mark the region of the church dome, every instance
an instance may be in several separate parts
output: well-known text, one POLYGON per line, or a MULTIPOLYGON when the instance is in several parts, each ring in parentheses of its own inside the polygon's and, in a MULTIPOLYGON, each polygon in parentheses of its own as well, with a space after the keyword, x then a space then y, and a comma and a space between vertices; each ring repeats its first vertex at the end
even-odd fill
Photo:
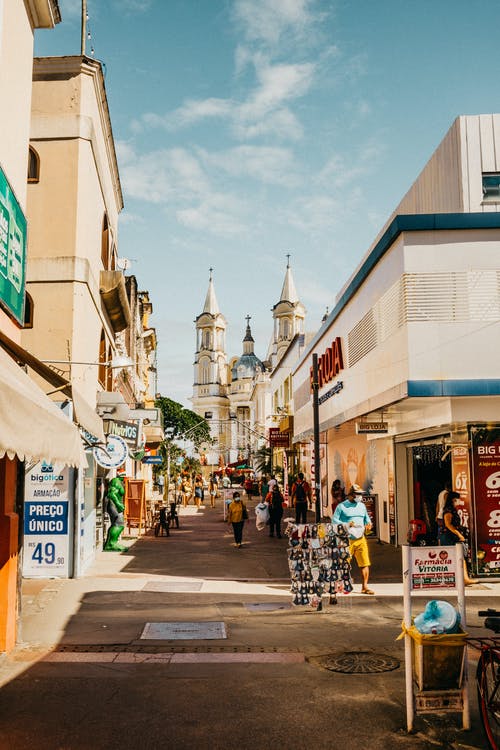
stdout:
POLYGON ((251 317, 247 315, 247 322, 246 333, 243 342, 243 353, 233 366, 231 371, 233 381, 248 378, 253 378, 256 374, 264 371, 264 366, 261 360, 254 354, 254 340, 252 336, 249 322, 251 317))
POLYGON ((232 369, 232 381, 248 378, 253 378, 256 374, 264 371, 264 366, 261 360, 252 352, 250 353, 245 353, 237 360, 232 369))

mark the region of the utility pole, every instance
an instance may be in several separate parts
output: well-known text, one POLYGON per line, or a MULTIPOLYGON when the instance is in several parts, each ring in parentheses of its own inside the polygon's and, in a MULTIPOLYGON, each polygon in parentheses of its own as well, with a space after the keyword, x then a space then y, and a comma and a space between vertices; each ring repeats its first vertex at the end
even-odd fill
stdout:
POLYGON ((86 51, 86 38, 87 30, 86 32, 87 18, 87 0, 82 0, 81 25, 81 55, 85 57, 86 51))
POLYGON ((313 376, 312 380, 313 400, 313 420, 314 442, 314 464, 315 470, 314 474, 315 494, 315 503, 316 523, 321 523, 321 510, 322 506, 321 499, 321 478, 320 455, 319 411, 318 390, 319 390, 318 369, 318 355, 315 353, 312 358, 313 362, 313 376))

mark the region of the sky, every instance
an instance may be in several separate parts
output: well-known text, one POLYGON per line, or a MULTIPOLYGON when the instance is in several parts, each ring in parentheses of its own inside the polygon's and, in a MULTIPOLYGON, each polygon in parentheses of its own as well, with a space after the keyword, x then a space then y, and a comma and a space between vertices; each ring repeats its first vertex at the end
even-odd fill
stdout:
MULTIPOLYGON (((241 355, 246 315, 250 315, 256 355, 265 358, 273 328, 271 307, 280 299, 288 253, 299 297, 307 309, 306 330, 316 332, 327 307, 332 310, 336 296, 458 115, 498 112, 498 73, 491 61, 500 26, 500 3, 496 0, 198 0, 88 0, 87 54, 102 61, 125 206, 119 218, 118 253, 131 262, 127 272, 136 275, 140 288, 150 292, 158 341, 158 392, 189 407, 192 390, 196 316, 202 312, 211 266, 219 307, 228 322, 227 356, 241 355)), ((54 29, 35 31, 35 55, 80 54, 81 0, 59 0, 63 22, 54 29)))

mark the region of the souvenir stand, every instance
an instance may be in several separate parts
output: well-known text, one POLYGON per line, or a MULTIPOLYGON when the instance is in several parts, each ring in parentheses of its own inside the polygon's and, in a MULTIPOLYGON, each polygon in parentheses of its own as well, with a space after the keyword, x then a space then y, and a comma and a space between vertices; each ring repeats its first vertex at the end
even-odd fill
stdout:
POLYGON ((322 609, 322 594, 330 594, 330 603, 336 603, 336 597, 338 593, 348 594, 353 590, 349 550, 349 538, 345 527, 341 524, 322 523, 299 525, 289 522, 285 532, 289 539, 288 558, 291 577, 291 590, 294 595, 293 604, 300 606, 308 605, 319 611, 322 609))
POLYGON ((412 733, 415 714, 444 713, 450 712, 461 713, 463 730, 470 727, 467 681, 467 663, 465 658, 467 633, 466 628, 463 557, 462 545, 458 544, 451 547, 403 546, 403 565, 404 611, 403 631, 405 638, 405 662, 407 731, 412 733), (450 634, 420 634, 412 623, 412 592, 432 592, 432 598, 436 599, 436 590, 446 590, 443 595, 448 596, 451 589, 456 596, 460 623, 458 632, 450 634))

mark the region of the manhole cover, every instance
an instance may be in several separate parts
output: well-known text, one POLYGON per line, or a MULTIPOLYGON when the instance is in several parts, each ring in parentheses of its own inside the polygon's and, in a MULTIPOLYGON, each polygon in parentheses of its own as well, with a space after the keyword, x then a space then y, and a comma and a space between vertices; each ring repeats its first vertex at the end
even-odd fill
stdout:
POLYGON ((400 661, 390 656, 378 654, 371 652, 345 652, 344 654, 323 656, 318 661, 322 666, 331 671, 350 674, 357 674, 378 673, 392 671, 400 667, 400 661))
POLYGON ((141 639, 162 640, 187 640, 195 639, 202 640, 223 639, 227 638, 225 626, 224 622, 151 622, 146 624, 140 637, 141 639))

